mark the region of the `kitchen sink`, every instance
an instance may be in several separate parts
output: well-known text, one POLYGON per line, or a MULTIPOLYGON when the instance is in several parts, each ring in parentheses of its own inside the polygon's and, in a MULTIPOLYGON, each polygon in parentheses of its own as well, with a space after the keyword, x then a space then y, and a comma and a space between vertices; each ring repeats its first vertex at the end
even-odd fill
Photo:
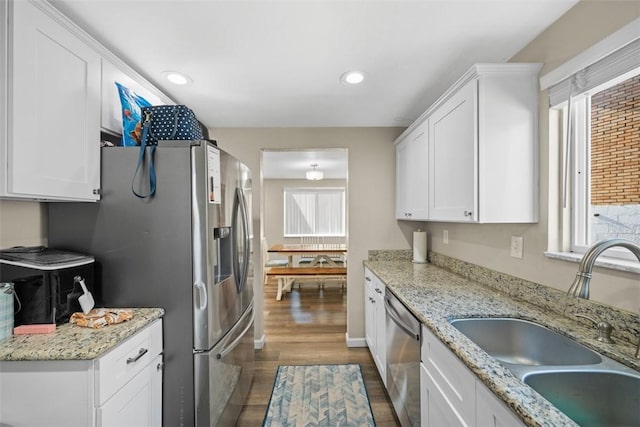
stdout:
POLYGON ((640 410, 638 406, 640 401, 640 375, 607 371, 579 371, 538 372, 529 374, 524 377, 524 382, 535 390, 546 399, 581 426, 640 426, 640 410))
POLYGON ((466 318, 450 320, 451 325, 465 335, 490 355, 501 361, 509 364, 534 366, 547 365, 585 365, 601 363, 602 359, 600 355, 569 338, 559 334, 543 326, 524 320, 512 318, 466 318))

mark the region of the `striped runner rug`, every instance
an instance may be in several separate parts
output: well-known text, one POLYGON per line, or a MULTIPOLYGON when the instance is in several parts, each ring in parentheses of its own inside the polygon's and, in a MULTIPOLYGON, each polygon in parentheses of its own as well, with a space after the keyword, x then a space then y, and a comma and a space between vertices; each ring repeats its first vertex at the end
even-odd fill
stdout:
POLYGON ((306 365, 290 366, 282 365, 278 368, 265 418, 262 427, 355 427, 376 426, 359 364, 347 364, 345 365, 306 365))

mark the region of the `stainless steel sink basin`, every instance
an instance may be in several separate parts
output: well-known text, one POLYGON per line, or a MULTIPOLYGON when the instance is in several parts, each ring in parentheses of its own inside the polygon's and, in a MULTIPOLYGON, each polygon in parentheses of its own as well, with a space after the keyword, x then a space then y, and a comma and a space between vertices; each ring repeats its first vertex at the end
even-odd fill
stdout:
POLYGON ((640 375, 601 371, 559 371, 557 372, 544 372, 532 373, 524 377, 524 382, 534 389, 545 398, 581 426, 640 426, 640 375))
POLYGON ((451 324, 489 354, 499 360, 510 364, 535 366, 544 365, 585 365, 601 363, 602 359, 600 355, 567 337, 561 335, 543 326, 528 321, 512 318, 469 318, 450 320, 451 324))

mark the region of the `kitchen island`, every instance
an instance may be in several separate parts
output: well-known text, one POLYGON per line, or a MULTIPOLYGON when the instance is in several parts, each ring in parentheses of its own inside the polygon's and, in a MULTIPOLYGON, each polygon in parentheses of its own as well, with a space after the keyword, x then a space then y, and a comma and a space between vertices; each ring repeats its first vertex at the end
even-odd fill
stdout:
POLYGON ((370 251, 364 266, 377 276, 442 343, 492 392, 508 406, 528 426, 559 426, 576 425, 573 421, 524 383, 494 358, 490 356, 451 325, 449 321, 456 318, 481 317, 514 317, 539 323, 637 371, 640 371, 640 361, 633 358, 640 328, 640 316, 595 302, 571 298, 561 291, 532 283, 433 253, 430 254, 431 264, 412 264, 410 251, 370 251), (596 332, 588 321, 577 320, 572 316, 576 311, 597 318, 604 318, 614 325, 615 344, 605 344, 595 340, 596 332))

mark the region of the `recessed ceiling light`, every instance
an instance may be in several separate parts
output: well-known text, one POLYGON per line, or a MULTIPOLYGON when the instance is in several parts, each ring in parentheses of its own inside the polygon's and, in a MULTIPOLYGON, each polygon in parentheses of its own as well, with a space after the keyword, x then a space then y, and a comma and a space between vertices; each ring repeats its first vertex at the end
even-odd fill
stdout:
POLYGON ((160 74, 170 82, 177 85, 188 85, 194 82, 189 76, 182 73, 177 72, 173 71, 165 71, 160 74))
POLYGON ((355 70, 351 70, 353 71, 348 71, 344 73, 340 76, 340 79, 343 84, 349 85, 353 85, 360 84, 364 80, 365 76, 363 72, 355 70))

